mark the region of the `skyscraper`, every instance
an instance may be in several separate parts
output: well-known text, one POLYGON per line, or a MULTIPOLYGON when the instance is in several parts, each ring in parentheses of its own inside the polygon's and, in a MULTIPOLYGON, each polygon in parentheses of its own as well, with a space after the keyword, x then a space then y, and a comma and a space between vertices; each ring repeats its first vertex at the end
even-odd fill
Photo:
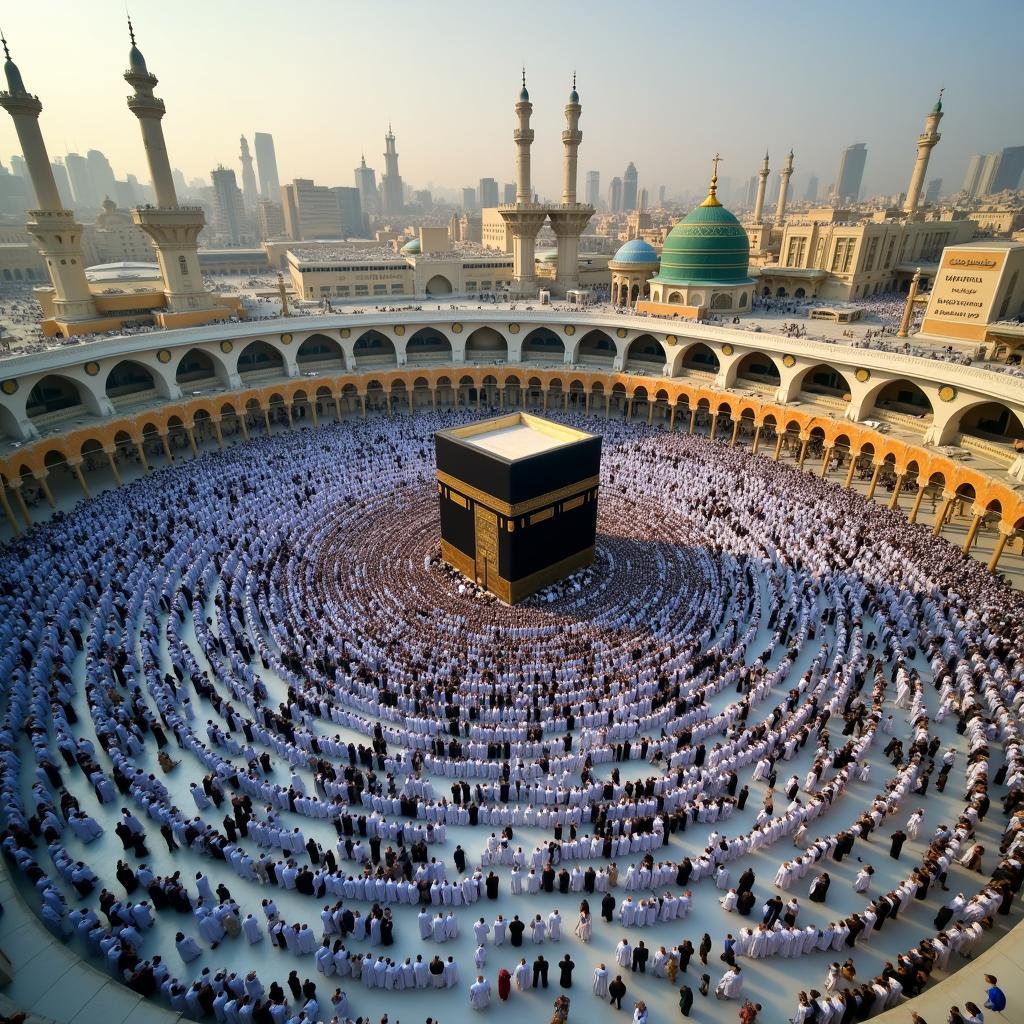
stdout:
POLYGON ((256 132, 254 136, 254 146, 257 164, 259 183, 259 192, 261 197, 276 201, 280 194, 280 185, 274 143, 272 135, 268 133, 256 132))
POLYGON ((361 208, 364 214, 369 214, 377 212, 378 200, 378 194, 375 170, 366 165, 365 154, 362 154, 360 166, 354 169, 355 185, 359 192, 361 208))
POLYGON ((115 190, 115 176, 107 157, 100 151, 94 149, 87 152, 88 171, 91 179, 97 209, 105 197, 113 197, 115 190))
POLYGON ((341 230, 344 236, 361 236, 364 232, 364 220, 359 189, 355 187, 338 187, 330 188, 337 201, 341 230))
POLYGON ((756 201, 756 197, 759 181, 759 177, 756 174, 747 180, 746 193, 746 200, 745 205, 748 207, 753 207, 756 201))
POLYGON ((819 187, 819 180, 817 176, 813 175, 809 177, 804 197, 805 201, 813 202, 817 200, 819 187))
POLYGON ((216 234, 228 243, 236 245, 240 244, 244 227, 244 215, 243 196, 238 186, 234 171, 220 165, 211 172, 214 200, 213 228, 216 234))
POLYGON ((30 178, 26 162, 23 156, 19 154, 14 154, 11 158, 11 173, 23 179, 24 181, 29 182, 30 178))
POLYGON ((479 205, 481 209, 498 207, 498 184, 494 178, 481 178, 479 181, 478 191, 479 205))
POLYGON ((608 205, 611 212, 622 212, 622 196, 623 186, 622 179, 616 176, 612 178, 609 186, 608 197, 608 205))
POLYGON ((637 191, 638 177, 638 173, 634 164, 630 162, 624 174, 622 181, 622 202, 621 209, 625 212, 630 212, 636 209, 638 195, 637 191))
POLYGON ((865 143, 857 143, 848 147, 843 153, 837 177, 835 196, 836 202, 856 202, 860 194, 867 152, 865 143))
MULTIPOLYGON (((666 197, 666 185, 660 185, 658 191, 658 204, 659 208, 664 208, 666 197)), ((727 179, 723 179, 723 182, 727 185, 731 186, 731 182, 727 179)))
POLYGON ((87 159, 76 153, 68 153, 65 158, 65 167, 68 175, 73 196, 74 205, 81 209, 89 209, 98 208, 99 203, 94 190, 87 159))
POLYGON ((388 132, 385 137, 385 170, 381 183, 382 187, 383 213, 388 216, 393 216, 401 213, 404 206, 404 198, 402 180, 400 176, 398 164, 398 155, 395 145, 395 137, 389 124, 388 132))
POLYGON ((58 160, 51 161, 51 168, 60 197, 65 209, 71 209, 73 204, 72 192, 67 171, 64 165, 58 160))
POLYGON ((1017 146, 1003 149, 999 155, 997 168, 989 191, 996 193, 1006 190, 1015 190, 1019 185, 1024 168, 1024 146, 1017 146))
POLYGON ((985 158, 985 154, 977 154, 972 156, 969 162, 962 186, 962 191, 967 193, 968 197, 973 198, 978 194, 978 189, 980 182, 981 173, 985 158))
POLYGON ((471 187, 464 187, 462 190, 462 209, 467 212, 472 211, 476 209, 476 190, 471 187))
POLYGON ((503 186, 503 195, 502 200, 503 204, 515 204, 516 188, 515 183, 505 183, 503 186))
POLYGON ((925 198, 924 200, 927 205, 933 205, 937 202, 942 188, 943 178, 936 178, 929 181, 925 193, 925 198))
POLYGON ((991 194, 994 190, 994 185, 1000 160, 1000 153, 993 153, 984 155, 979 172, 976 195, 983 196, 991 194))
POLYGON ((586 203, 596 208, 599 204, 600 192, 600 171, 588 171, 586 175, 586 203))
POLYGON ((240 139, 240 162, 242 166, 242 189, 245 206, 250 214, 255 212, 256 205, 258 198, 258 191, 253 166, 253 160, 244 134, 240 139))

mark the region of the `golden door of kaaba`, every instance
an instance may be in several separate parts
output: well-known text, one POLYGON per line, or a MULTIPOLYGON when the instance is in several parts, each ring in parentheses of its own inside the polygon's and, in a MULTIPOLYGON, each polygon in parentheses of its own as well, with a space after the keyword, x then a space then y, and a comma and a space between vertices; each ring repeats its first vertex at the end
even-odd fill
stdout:
POLYGON ((489 577, 496 572, 498 564, 498 535, 496 514, 476 504, 475 511, 475 575, 477 584, 487 589, 489 585, 489 577))

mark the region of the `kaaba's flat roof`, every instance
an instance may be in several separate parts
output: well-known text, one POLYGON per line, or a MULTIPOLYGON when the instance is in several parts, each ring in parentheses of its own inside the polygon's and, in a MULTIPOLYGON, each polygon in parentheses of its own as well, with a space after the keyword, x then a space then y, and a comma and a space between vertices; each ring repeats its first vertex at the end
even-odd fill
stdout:
POLYGON ((482 450, 495 457, 508 462, 514 462, 568 446, 595 436, 537 416, 517 412, 440 432, 448 437, 482 450))

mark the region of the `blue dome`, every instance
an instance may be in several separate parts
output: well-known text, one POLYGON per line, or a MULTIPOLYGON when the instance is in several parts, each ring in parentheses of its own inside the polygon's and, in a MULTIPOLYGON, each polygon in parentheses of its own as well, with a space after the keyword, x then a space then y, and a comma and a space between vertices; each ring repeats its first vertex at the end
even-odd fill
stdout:
POLYGON ((144 74, 148 74, 148 71, 145 60, 140 50, 133 44, 130 49, 129 58, 129 64, 130 70, 144 74))
POLYGON ((570 94, 569 101, 572 104, 579 104, 579 94, 574 87, 570 94))
POLYGON ((612 259, 616 262, 621 263, 654 264, 658 262, 659 258, 655 249, 647 242, 641 239, 632 239, 620 247, 612 259))
POLYGON ((419 238, 414 238, 401 247, 400 252, 406 255, 417 255, 421 254, 421 243, 419 238))
POLYGON ((524 84, 520 92, 519 99, 520 102, 528 102, 530 98, 527 90, 524 84))

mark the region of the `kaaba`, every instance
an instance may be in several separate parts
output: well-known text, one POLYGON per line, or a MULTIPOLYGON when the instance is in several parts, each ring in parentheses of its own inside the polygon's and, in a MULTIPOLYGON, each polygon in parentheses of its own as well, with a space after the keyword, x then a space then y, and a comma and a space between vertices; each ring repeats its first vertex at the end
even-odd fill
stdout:
POLYGON ((532 415, 515 413, 435 433, 435 446, 443 560, 509 605, 594 561, 601 444, 600 437, 532 415))

